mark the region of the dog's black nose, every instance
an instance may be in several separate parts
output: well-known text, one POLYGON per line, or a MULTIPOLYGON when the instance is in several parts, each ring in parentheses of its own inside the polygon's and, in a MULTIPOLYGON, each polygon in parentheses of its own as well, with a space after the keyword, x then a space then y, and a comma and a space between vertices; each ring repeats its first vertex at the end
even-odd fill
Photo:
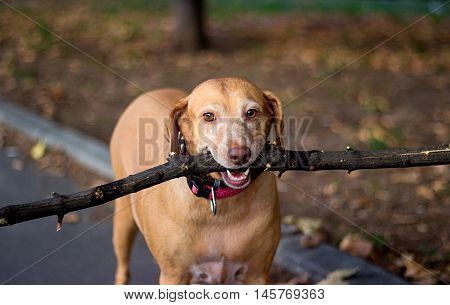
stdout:
POLYGON ((237 146, 229 148, 228 153, 229 158, 233 164, 237 165, 242 165, 248 162, 251 156, 251 152, 249 148, 240 146, 237 146))

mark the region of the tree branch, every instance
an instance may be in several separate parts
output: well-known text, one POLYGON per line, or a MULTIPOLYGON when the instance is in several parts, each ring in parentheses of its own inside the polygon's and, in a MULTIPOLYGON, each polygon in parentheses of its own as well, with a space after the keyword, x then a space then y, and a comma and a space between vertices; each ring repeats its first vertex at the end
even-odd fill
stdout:
MULTIPOLYGON (((209 153, 204 155, 192 156, 174 155, 169 158, 167 163, 119 180, 76 193, 67 195, 60 195, 55 192, 51 198, 23 204, 6 206, 0 209, 0 226, 7 226, 22 222, 53 215, 57 215, 59 225, 64 215, 70 212, 100 205, 110 201, 172 179, 192 175, 203 175, 213 172, 219 172, 227 170, 217 163, 209 153)), ((289 151, 268 143, 256 162, 250 167, 255 168, 264 168, 271 171, 292 171, 346 170, 349 172, 361 169, 399 168, 440 165, 450 165, 450 144, 408 149, 404 148, 380 151, 360 151, 349 148, 345 151, 289 151)))

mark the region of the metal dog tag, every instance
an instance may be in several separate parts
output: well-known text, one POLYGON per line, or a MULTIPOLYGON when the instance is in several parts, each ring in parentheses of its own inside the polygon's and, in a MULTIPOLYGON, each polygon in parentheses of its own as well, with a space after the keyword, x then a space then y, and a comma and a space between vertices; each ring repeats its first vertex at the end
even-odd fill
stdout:
POLYGON ((215 197, 215 193, 213 189, 212 192, 212 199, 210 201, 210 205, 212 214, 215 216, 217 211, 217 206, 215 197))
POLYGON ((221 181, 216 179, 212 188, 211 189, 211 195, 210 206, 212 214, 215 216, 217 212, 217 207, 215 195, 215 191, 219 186, 221 181))

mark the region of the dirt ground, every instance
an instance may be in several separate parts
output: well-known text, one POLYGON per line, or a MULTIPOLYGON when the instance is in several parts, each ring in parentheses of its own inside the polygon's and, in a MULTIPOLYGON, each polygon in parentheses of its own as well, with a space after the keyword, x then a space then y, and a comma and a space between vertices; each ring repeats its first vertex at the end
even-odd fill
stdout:
MULTIPOLYGON (((90 7, 88 1, 60 4, 45 0, 36 6, 26 1, 16 1, 25 12, 84 52, 115 71, 119 77, 21 16, 0 5, 0 94, 41 115, 82 131, 107 142, 118 117, 131 100, 144 90, 172 86, 190 90, 201 81, 214 77, 235 76, 247 78, 262 88, 270 90, 282 99, 287 120, 303 118, 312 123, 298 135, 290 134, 289 148, 304 149, 343 149, 348 145, 360 149, 381 149, 386 147, 419 146, 449 142, 450 108, 450 19, 429 18, 410 28, 336 75, 323 82, 324 78, 364 54, 374 46, 403 29, 419 17, 389 17, 381 15, 350 16, 337 14, 302 14, 298 12, 274 14, 260 14, 244 12, 226 18, 210 19, 208 31, 212 44, 212 49, 194 54, 183 54, 173 51, 172 40, 173 21, 170 15, 137 10, 104 11, 90 7)), ((450 192, 448 166, 416 169, 360 171, 348 175, 342 172, 298 173, 285 174, 282 178, 297 185, 297 191, 280 181, 280 191, 284 213, 320 218, 335 245, 349 232, 360 232, 376 246, 369 259, 417 283, 444 283, 450 281, 450 192), (412 254, 414 259, 437 275, 410 273, 400 255, 412 254)))

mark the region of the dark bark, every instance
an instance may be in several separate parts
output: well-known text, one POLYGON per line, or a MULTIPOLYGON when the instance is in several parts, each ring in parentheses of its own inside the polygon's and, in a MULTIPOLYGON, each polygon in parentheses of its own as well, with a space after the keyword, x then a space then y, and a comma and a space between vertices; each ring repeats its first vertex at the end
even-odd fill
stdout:
POLYGON ((175 44, 177 49, 183 51, 195 51, 206 48, 208 44, 207 38, 205 32, 205 4, 203 0, 175 0, 175 21, 176 25, 175 32, 175 44))
MULTIPOLYGON (((67 195, 54 194, 51 198, 24 204, 7 206, 0 209, 0 226, 6 226, 30 220, 54 215, 58 215, 58 222, 61 222, 62 218, 66 213, 103 204, 115 199, 153 186, 169 180, 193 174, 204 175, 213 172, 218 172, 226 170, 217 163, 209 153, 204 155, 190 156, 174 155, 164 164, 126 178, 73 194, 67 195)), ((268 144, 251 168, 264 168, 271 171, 278 171, 282 172, 290 170, 302 171, 341 170, 351 171, 363 169, 400 168, 450 164, 450 144, 408 149, 404 148, 381 151, 361 151, 349 149, 345 151, 290 151, 284 150, 277 146, 268 144)))

